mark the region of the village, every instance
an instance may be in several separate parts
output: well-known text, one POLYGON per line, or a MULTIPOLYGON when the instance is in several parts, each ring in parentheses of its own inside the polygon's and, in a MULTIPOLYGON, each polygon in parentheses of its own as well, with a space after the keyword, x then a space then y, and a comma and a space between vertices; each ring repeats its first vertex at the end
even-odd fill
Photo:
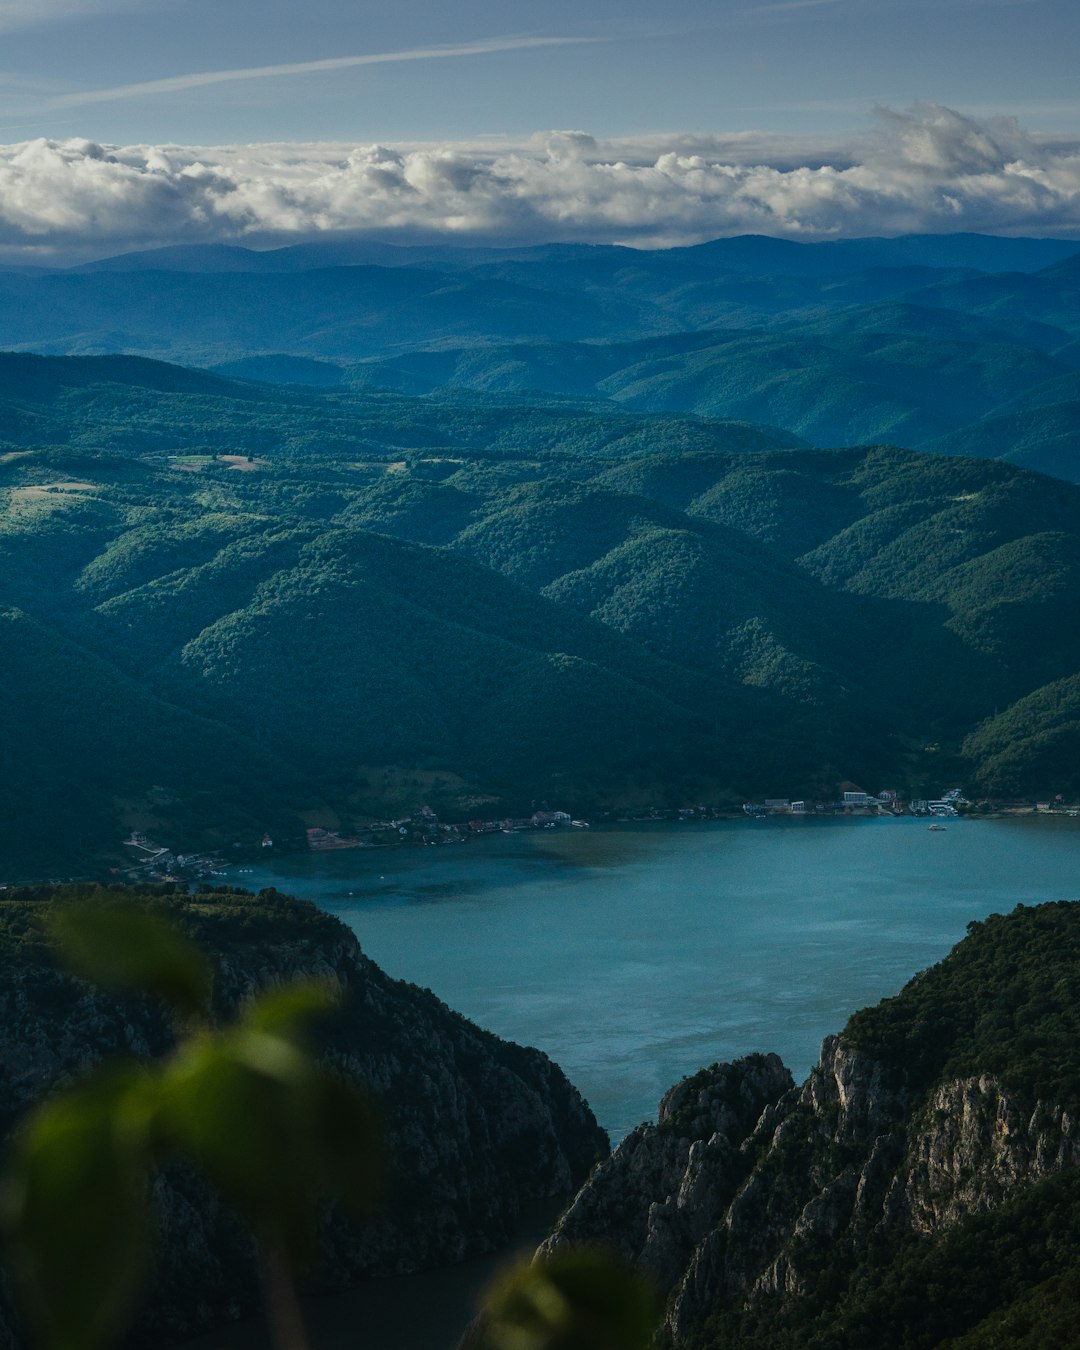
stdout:
POLYGON ((121 842, 127 856, 126 864, 109 868, 111 877, 134 883, 141 881, 168 882, 206 882, 209 878, 224 876, 223 862, 219 854, 175 851, 154 841, 141 831, 133 830, 129 836, 121 842))
POLYGON ((306 830, 307 848, 317 851, 377 847, 405 843, 433 846, 466 842, 469 838, 498 833, 516 833, 532 830, 561 828, 590 829, 590 823, 563 810, 537 809, 526 817, 509 817, 498 819, 475 818, 463 823, 442 823, 429 805, 424 805, 408 816, 394 819, 373 821, 357 834, 344 836, 339 832, 317 827, 306 830))
MULTIPOLYGON (((137 830, 122 840, 126 861, 109 868, 110 878, 130 882, 205 884, 225 876, 227 864, 234 876, 252 870, 236 862, 254 862, 260 857, 305 850, 316 853, 344 850, 410 846, 432 847, 462 844, 482 836, 545 830, 589 830, 591 821, 545 804, 525 816, 471 819, 464 822, 443 822, 428 804, 400 817, 373 820, 350 832, 310 825, 302 834, 279 845, 267 833, 254 845, 234 844, 234 856, 226 859, 221 852, 185 852, 163 845, 137 830)), ((904 798, 893 788, 871 794, 852 782, 840 783, 837 798, 826 800, 771 797, 743 803, 740 810, 703 804, 682 807, 648 806, 629 811, 603 810, 594 814, 596 825, 653 824, 748 818, 759 820, 780 817, 924 817, 932 820, 969 814, 1052 814, 1080 817, 1080 804, 1068 804, 1062 795, 1043 800, 969 801, 960 787, 950 787, 937 798, 904 798)))
POLYGON ((762 803, 745 803, 742 809, 748 816, 817 814, 822 815, 869 815, 958 816, 962 807, 970 805, 959 786, 943 792, 939 799, 903 799, 897 790, 885 789, 874 795, 851 783, 846 782, 839 785, 840 798, 829 801, 813 801, 766 798, 762 803))

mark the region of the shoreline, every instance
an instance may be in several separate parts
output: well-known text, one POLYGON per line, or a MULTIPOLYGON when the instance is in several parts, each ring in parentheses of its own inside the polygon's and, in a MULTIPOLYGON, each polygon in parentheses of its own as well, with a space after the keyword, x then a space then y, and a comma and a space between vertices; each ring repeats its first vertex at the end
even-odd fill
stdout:
MULTIPOLYGON (((692 810, 654 810, 645 814, 617 816, 610 812, 597 813, 589 820, 560 821, 555 824, 516 823, 511 829, 494 824, 478 830, 459 825, 440 827, 453 832, 424 837, 415 833, 379 841, 355 839, 313 847, 280 848, 272 845, 252 848, 227 859, 222 850, 185 855, 196 865, 172 865, 185 856, 161 846, 160 853, 172 860, 161 865, 172 870, 160 871, 147 868, 116 868, 79 875, 47 876, 0 882, 0 895, 23 888, 63 884, 94 885, 226 885, 239 875, 275 859, 406 850, 468 844, 492 835, 540 833, 548 829, 609 831, 614 827, 639 825, 678 826, 745 821, 761 824, 781 822, 897 820, 933 821, 939 818, 934 812, 853 807, 809 811, 696 808, 692 810)), ((1025 803, 984 809, 959 810, 944 818, 954 821, 984 821, 1031 818, 1078 819, 1080 810, 1076 805, 1049 806, 1037 803, 1025 803)))

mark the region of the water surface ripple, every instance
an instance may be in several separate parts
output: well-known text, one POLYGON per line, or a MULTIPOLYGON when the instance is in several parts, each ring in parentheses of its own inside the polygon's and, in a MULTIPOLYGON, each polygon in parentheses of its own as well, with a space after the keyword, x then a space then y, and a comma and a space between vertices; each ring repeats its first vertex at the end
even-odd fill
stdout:
POLYGON ((1080 898, 1080 822, 1063 817, 957 821, 938 834, 913 819, 732 821, 490 836, 461 846, 288 856, 229 878, 238 884, 276 887, 313 900, 354 928, 366 952, 390 974, 430 988, 451 1006, 498 1034, 545 1050, 567 1071, 615 1139, 654 1113, 658 1099, 671 1083, 702 1065, 758 1050, 777 1051, 799 1080, 815 1061, 822 1036, 840 1028, 853 1010, 896 992, 913 974, 938 960, 963 936, 967 923, 1025 902, 1080 898))

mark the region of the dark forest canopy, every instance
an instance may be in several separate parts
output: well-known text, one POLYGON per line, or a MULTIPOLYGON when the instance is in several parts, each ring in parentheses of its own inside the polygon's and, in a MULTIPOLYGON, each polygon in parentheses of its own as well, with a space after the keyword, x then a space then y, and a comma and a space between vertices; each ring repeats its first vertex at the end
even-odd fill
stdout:
POLYGON ((53 359, 1 357, 8 448, 0 453, 0 589, 5 659, 0 681, 9 875, 46 875, 96 855, 142 819, 185 847, 301 834, 301 812, 348 819, 433 799, 450 818, 525 808, 541 799, 576 810, 631 803, 737 803, 754 794, 830 797, 841 779, 933 795, 950 780, 993 795, 1077 792, 1079 636, 1074 619, 1080 559, 1080 488, 989 460, 933 456, 882 446, 818 452, 776 429, 740 422, 635 415, 593 405, 282 391, 127 357, 53 359), (385 767, 392 765, 409 801, 380 797, 385 767))

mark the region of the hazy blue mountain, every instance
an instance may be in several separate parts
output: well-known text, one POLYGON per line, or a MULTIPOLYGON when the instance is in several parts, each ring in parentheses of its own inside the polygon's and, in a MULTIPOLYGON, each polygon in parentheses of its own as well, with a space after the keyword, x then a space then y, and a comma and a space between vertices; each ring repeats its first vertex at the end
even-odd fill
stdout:
POLYGON ((649 251, 607 246, 553 245, 513 249, 396 246, 372 241, 313 243, 264 252, 221 246, 182 246, 130 254, 63 271, 0 274, 0 345, 63 353, 129 351, 211 363, 270 353, 346 359, 434 344, 550 340, 617 340, 718 326, 743 328, 809 312, 896 301, 981 314, 1017 291, 1008 310, 987 320, 995 325, 1021 321, 1066 329, 1062 342, 1075 335, 1075 308, 1062 293, 1075 289, 1074 243, 1049 240, 1007 240, 973 236, 934 236, 808 244, 746 236, 688 248, 649 251))
POLYGON ((760 424, 817 446, 887 441, 911 447, 1006 458, 1052 474, 1080 479, 1070 421, 1080 354, 1080 263, 1075 242, 957 235, 804 243, 748 236, 666 251, 563 244, 519 248, 399 246, 373 241, 318 242, 263 252, 223 246, 187 246, 132 254, 65 271, 0 274, 0 345, 56 355, 123 353, 178 359, 250 383, 220 390, 219 416, 191 429, 179 404, 121 410, 119 396, 79 397, 70 378, 59 409, 37 395, 30 366, 0 371, 0 439, 12 446, 72 442, 74 404, 100 425, 103 408, 114 414, 112 433, 118 446, 257 453, 321 437, 367 436, 355 419, 355 393, 525 404, 572 400, 673 417, 760 424), (254 380, 291 389, 272 414, 269 393, 255 419, 238 405, 258 402, 254 380), (304 392, 321 390, 339 397, 314 403, 304 392))
POLYGON ((939 307, 977 315, 997 324, 1009 325, 1032 322, 1058 327, 1075 339, 1080 333, 1080 266, 1070 259, 1049 268, 1029 274, 1014 272, 978 276, 951 282, 938 283, 913 292, 909 298, 914 303, 939 307))
POLYGON ((1037 271, 1080 253, 1076 240, 1018 238, 959 233, 805 243, 754 235, 738 236, 684 248, 644 250, 619 246, 568 244, 504 247, 394 244, 364 239, 306 243, 262 251, 216 244, 174 246, 131 252, 80 265, 72 271, 136 271, 150 269, 192 271, 298 271, 350 265, 471 267, 480 264, 506 262, 567 262, 590 259, 614 260, 620 266, 681 264, 697 269, 797 273, 819 275, 877 267, 913 266, 1023 272, 1037 271))

